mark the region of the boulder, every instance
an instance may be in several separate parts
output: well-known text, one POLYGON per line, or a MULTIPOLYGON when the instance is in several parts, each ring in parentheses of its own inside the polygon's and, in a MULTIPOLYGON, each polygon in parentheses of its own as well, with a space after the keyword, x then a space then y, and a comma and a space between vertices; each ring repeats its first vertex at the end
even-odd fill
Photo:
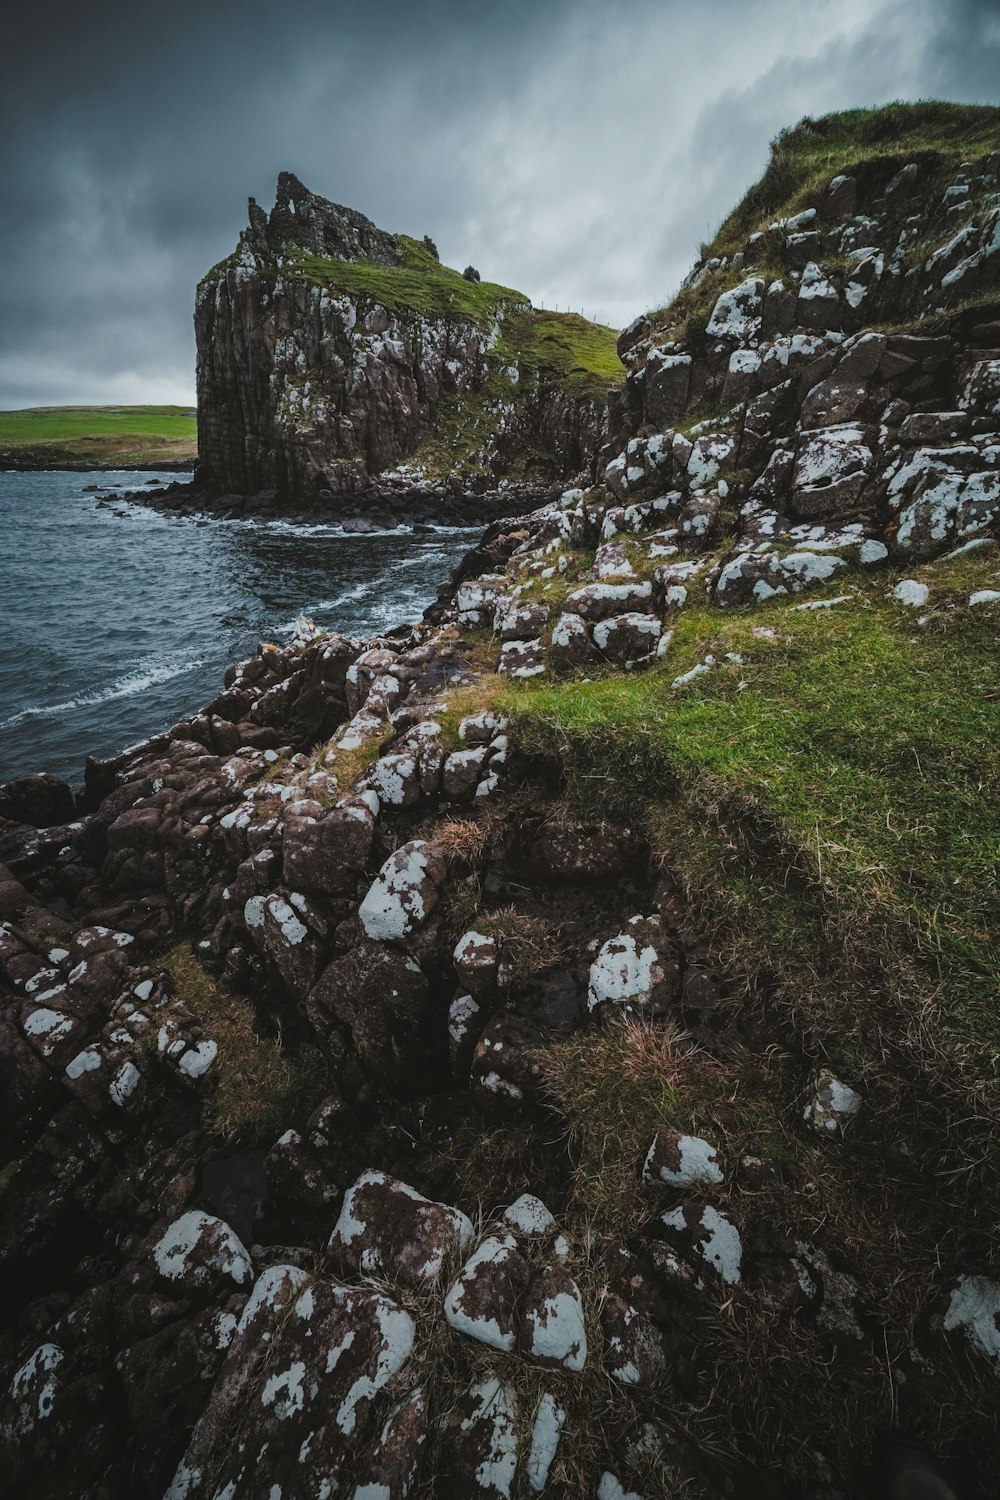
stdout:
POLYGON ((148 1239, 145 1252, 152 1270, 160 1281, 181 1291, 203 1292, 220 1283, 248 1290, 253 1280, 253 1268, 248 1252, 228 1223, 193 1208, 163 1228, 154 1231, 148 1239))
POLYGON ((458 977, 476 999, 489 1001, 496 996, 499 948, 495 937, 472 930, 465 933, 456 945, 453 955, 453 961, 458 977))
POLYGON ((643 1166, 643 1181, 651 1186, 665 1184, 672 1187, 719 1185, 725 1178, 719 1161, 717 1148, 705 1139, 685 1134, 669 1127, 659 1129, 650 1147, 643 1166))
POLYGON ((375 1075, 397 1082, 404 1081, 418 1051, 427 1002, 428 988, 426 979, 416 961, 393 945, 367 938, 328 965, 309 994, 306 1008, 312 1023, 322 1037, 329 1033, 332 1022, 349 1030, 357 1054, 375 1075))
POLYGON ((225 1437, 225 1445, 208 1472, 184 1458, 167 1495, 173 1500, 193 1500, 222 1492, 239 1500, 261 1493, 261 1480, 270 1492, 333 1494, 343 1467, 354 1454, 365 1454, 379 1399, 409 1358, 417 1329, 412 1316, 384 1295, 317 1280, 300 1292, 290 1306, 271 1305, 253 1331, 268 1347, 263 1379, 240 1380, 240 1371, 225 1365, 220 1377, 227 1424, 210 1403, 202 1422, 225 1437), (231 1396, 236 1384, 243 1399, 235 1413, 231 1396))
POLYGON ((654 653, 661 635, 661 623, 658 616, 645 614, 627 613, 599 621, 593 628, 593 641, 598 651, 610 660, 621 663, 640 661, 654 653))
POLYGON ((448 1416, 443 1438, 442 1493, 473 1497, 477 1500, 511 1500, 517 1468, 520 1438, 518 1402, 514 1392, 493 1375, 472 1384, 458 1399, 448 1416))
POLYGON ((578 1373, 584 1369, 587 1357, 587 1343, 582 1296, 576 1282, 561 1267, 545 1266, 531 1281, 520 1310, 518 1345, 521 1352, 534 1363, 578 1373))
POLYGON ((358 797, 344 800, 329 812, 318 811, 318 815, 292 813, 292 803, 284 814, 282 848, 285 881, 290 889, 335 894, 339 894, 352 890, 360 872, 366 867, 371 853, 376 824, 371 798, 358 797))
POLYGON ((820 1135, 841 1134, 847 1125, 861 1111, 862 1103, 860 1095, 854 1090, 840 1081, 829 1068, 823 1067, 817 1074, 810 1085, 809 1096, 803 1110, 802 1118, 811 1129, 820 1135))
POLYGON ((357 914, 367 937, 385 942, 402 940, 420 928, 436 907, 445 874, 445 863, 438 851, 426 841, 418 839, 405 844, 386 861, 361 903, 357 914))
POLYGON ((712 1204, 690 1203, 666 1211, 659 1221, 668 1234, 669 1239, 689 1261, 700 1259, 717 1273, 725 1285, 735 1285, 742 1280, 743 1245, 740 1233, 730 1219, 712 1204))
POLYGON ((549 652, 553 670, 559 674, 570 672, 593 659, 594 647, 590 632, 585 622, 578 614, 565 612, 558 617, 552 631, 549 652))
POLYGON ((628 1008, 657 1009, 669 999, 676 973, 674 963, 661 957, 662 932, 657 918, 631 918, 628 930, 604 942, 590 969, 588 993, 589 1010, 628 1008))
POLYGON ((793 476, 792 503, 797 513, 807 516, 835 516, 856 507, 863 496, 871 473, 873 456, 860 427, 847 423, 801 433, 793 476))
POLYGON ((38 774, 19 777, 0 785, 0 820, 26 824, 35 828, 46 828, 71 822, 75 816, 75 803, 73 794, 68 784, 54 775, 38 774))
POLYGON ((591 621, 600 621, 624 613, 640 613, 649 606, 652 598, 652 585, 647 580, 621 584, 599 583, 585 586, 571 593, 565 601, 564 612, 591 621))
POLYGON ((487 1236, 463 1267, 444 1299, 444 1312, 449 1325, 457 1331, 496 1350, 511 1353, 518 1341, 518 1309, 531 1276, 530 1266, 520 1251, 516 1237, 508 1232, 487 1236))
POLYGON ((467 1249, 473 1238, 473 1228, 467 1216, 458 1209, 425 1198, 411 1187, 379 1170, 371 1169, 363 1173, 345 1195, 340 1215, 329 1242, 329 1252, 347 1272, 396 1280, 419 1291, 435 1284, 448 1261, 458 1252, 467 1249))

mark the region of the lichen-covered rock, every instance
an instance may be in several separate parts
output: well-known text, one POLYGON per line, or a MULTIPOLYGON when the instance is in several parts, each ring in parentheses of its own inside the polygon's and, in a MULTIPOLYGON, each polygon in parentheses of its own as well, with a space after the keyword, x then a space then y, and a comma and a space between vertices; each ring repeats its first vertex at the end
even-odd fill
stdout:
POLYGON ((418 839, 404 845, 386 861, 359 907, 358 916, 367 937, 384 942, 402 940, 418 929, 429 917, 437 904, 445 871, 442 857, 428 842, 418 839))
POLYGON ((961 1330, 968 1342, 977 1352, 991 1360, 1000 1372, 1000 1284, 982 1275, 962 1275, 948 1292, 947 1306, 943 1318, 943 1326, 946 1331, 961 1330))
POLYGON ((373 1453, 362 1465, 359 1479, 353 1491, 353 1500, 404 1500, 413 1493, 419 1476, 422 1454, 428 1439, 429 1417, 429 1398, 427 1390, 419 1386, 398 1404, 388 1417, 376 1441, 373 1453))
POLYGON ((793 478, 792 503, 799 514, 806 516, 836 516, 855 508, 863 496, 873 463, 872 451, 865 441, 861 428, 853 424, 845 423, 803 432, 798 448, 793 478))
POLYGON ((672 974, 671 966, 660 953, 662 935, 656 920, 637 917, 631 920, 628 930, 604 943, 591 967, 588 992, 588 1006, 593 1011, 606 1007, 655 1008, 669 997, 672 974))
POLYGON ((449 1416, 444 1437, 444 1484, 452 1493, 490 1500, 510 1500, 517 1469, 520 1437, 519 1424, 519 1406, 514 1392, 494 1376, 475 1383, 459 1398, 449 1416))
POLYGON ((647 1184, 680 1187, 722 1183, 724 1175, 716 1147, 703 1138, 684 1134, 674 1129, 662 1128, 657 1134, 646 1156, 643 1168, 643 1179, 647 1184))
POLYGON ((372 806, 359 797, 344 800, 327 813, 316 803, 314 809, 296 811, 296 804, 292 804, 284 811, 282 848, 285 883, 293 890, 340 893, 351 889, 368 862, 375 832, 376 820, 372 806))
POLYGON ((618 1383, 627 1386, 652 1387, 661 1376, 666 1357, 666 1345, 656 1317, 656 1297, 649 1278, 635 1256, 620 1247, 612 1253, 608 1267, 608 1286, 599 1312, 604 1339, 604 1365, 609 1376, 618 1383))
POLYGON ((599 621, 593 628, 593 641, 599 652, 610 660, 623 663, 635 662, 651 656, 655 651, 661 635, 661 624, 658 616, 628 613, 599 621))
POLYGON ((699 1258, 716 1272, 724 1283, 731 1286, 742 1279, 743 1244, 739 1231, 728 1217, 711 1204, 690 1203, 668 1210, 661 1217, 660 1222, 667 1231, 671 1240, 689 1258, 699 1258))
POLYGON ((551 1393, 545 1393, 539 1402, 532 1426, 528 1451, 525 1463, 525 1472, 527 1481, 533 1493, 542 1493, 545 1489, 566 1419, 566 1410, 551 1393))
POLYGON ((582 1296, 574 1280, 560 1267, 546 1266, 532 1280, 520 1310, 520 1324, 518 1346, 523 1354, 535 1363, 576 1373, 584 1369, 587 1358, 587 1344, 582 1296))
POLYGON ((858 1115, 862 1107, 862 1100, 857 1092, 839 1080, 830 1069, 825 1067, 820 1069, 810 1086, 809 1097, 803 1109, 802 1118, 811 1129, 822 1135, 842 1133, 849 1122, 858 1115))
MULTIPOLYGON (((241 1382, 244 1399, 228 1439, 222 1472, 214 1471, 211 1482, 235 1498, 257 1494, 260 1473, 265 1471, 269 1486, 290 1487, 316 1494, 333 1492, 344 1464, 354 1452, 363 1452, 378 1399, 410 1357, 416 1332, 414 1320, 404 1309, 380 1294, 317 1281, 303 1289, 289 1307, 269 1306, 267 1362, 263 1379, 252 1384, 241 1382)), ((169 1491, 172 1500, 190 1500, 209 1493, 206 1473, 185 1458, 169 1491)), ((220 1380, 228 1416, 239 1372, 223 1370, 220 1380)), ((218 1429, 222 1423, 210 1404, 205 1420, 218 1429)))
POLYGON ((455 1330, 494 1349, 508 1353, 514 1351, 518 1334, 517 1309, 524 1295, 531 1270, 520 1250, 514 1234, 489 1235, 478 1247, 463 1268, 444 1299, 445 1318, 455 1330))
POLYGON ((578 614, 566 612, 558 617, 551 634, 549 653, 554 672, 565 673, 585 664, 594 657, 594 647, 591 634, 585 622, 578 614))
POLYGON ((472 1226, 466 1215, 457 1209, 427 1199, 406 1184, 375 1169, 364 1172, 346 1194, 328 1249, 346 1269, 359 1274, 391 1278, 419 1290, 435 1284, 451 1257, 468 1247, 473 1237, 472 1226))
POLYGON ((477 999, 487 1000, 495 996, 499 961, 499 948, 495 937, 472 930, 464 934, 457 943, 453 955, 453 961, 460 980, 477 999))
POLYGON ((602 583, 587 585, 571 593, 565 601, 564 609, 567 614, 576 615, 590 621, 602 621, 623 613, 642 613, 652 600, 652 585, 646 580, 631 583, 617 584, 602 583))
POLYGON ((545 672, 545 653, 543 644, 540 638, 524 640, 520 639, 506 641, 501 649, 498 672, 502 675, 518 678, 529 678, 541 675, 545 672))
POLYGON ((253 1268, 247 1251, 228 1224, 199 1210, 190 1210, 149 1238, 148 1260, 158 1278, 183 1290, 196 1292, 211 1288, 215 1283, 228 1282, 237 1287, 248 1288, 253 1279, 253 1268))

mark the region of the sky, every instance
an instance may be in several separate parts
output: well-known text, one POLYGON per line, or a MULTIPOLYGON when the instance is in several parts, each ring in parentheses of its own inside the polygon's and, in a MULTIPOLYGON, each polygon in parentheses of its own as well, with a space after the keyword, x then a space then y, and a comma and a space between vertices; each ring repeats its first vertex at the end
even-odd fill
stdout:
POLYGON ((269 208, 278 171, 292 170, 315 192, 361 210, 386 229, 434 237, 444 262, 522 290, 539 306, 575 309, 617 327, 670 297, 711 232, 765 165, 772 136, 804 116, 909 97, 1000 103, 1000 0, 491 0, 181 0, 10 2, 0 71, 0 409, 63 403, 191 403, 194 392, 193 294, 199 276, 234 247, 251 194, 269 208))

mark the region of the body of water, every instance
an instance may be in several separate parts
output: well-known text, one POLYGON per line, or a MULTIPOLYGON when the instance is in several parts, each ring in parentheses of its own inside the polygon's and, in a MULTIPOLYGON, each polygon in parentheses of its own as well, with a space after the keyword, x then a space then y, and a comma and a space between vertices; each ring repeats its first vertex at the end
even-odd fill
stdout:
POLYGON ((132 490, 147 484, 149 473, 0 473, 0 779, 45 770, 79 783, 86 754, 111 755, 193 713, 221 691, 226 664, 254 653, 260 640, 287 642, 300 615, 352 635, 367 636, 418 618, 442 581, 475 539, 476 530, 344 535, 333 527, 199 520, 169 516, 122 502, 103 507, 86 486, 132 490))

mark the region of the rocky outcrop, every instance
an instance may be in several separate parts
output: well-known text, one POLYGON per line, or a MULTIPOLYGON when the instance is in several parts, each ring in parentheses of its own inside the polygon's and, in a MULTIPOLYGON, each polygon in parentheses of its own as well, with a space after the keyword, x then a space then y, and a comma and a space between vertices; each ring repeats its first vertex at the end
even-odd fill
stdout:
POLYGON ((383 232, 362 215, 315 196, 289 173, 282 173, 270 216, 251 199, 249 224, 235 253, 211 271, 198 288, 195 317, 198 350, 199 486, 214 492, 275 492, 284 501, 357 494, 402 465, 414 491, 422 478, 450 476, 474 489, 492 488, 505 476, 555 481, 591 472, 603 432, 605 391, 614 374, 613 335, 570 315, 537 314, 521 294, 449 272, 423 244, 383 232), (583 335, 603 341, 608 375, 587 368, 571 347, 583 335))
MULTIPOLYGON (((788 621, 883 607, 910 632, 991 618, 1000 590, 970 587, 961 568, 996 542, 1000 346, 985 283, 955 314, 907 329, 844 327, 842 287, 807 221, 780 231, 808 292, 800 326, 764 333, 772 283, 743 263, 712 294, 703 343, 633 330, 623 346, 632 364, 599 481, 486 531, 420 623, 367 642, 311 630, 230 669, 218 698, 182 724, 109 762, 92 762, 74 807, 62 785, 31 778, 0 792, 0 1075, 4 1080, 0 1258, 13 1298, 3 1344, 6 1477, 16 1497, 342 1495, 599 1496, 808 1494, 838 1500, 854 1490, 861 1453, 890 1416, 934 1435, 975 1480, 995 1472, 1000 1293, 994 1267, 995 1163, 959 1154, 997 1110, 996 1081, 976 1075, 970 1107, 954 1110, 880 1031, 875 1062, 818 1027, 798 1025, 776 998, 785 930, 753 983, 680 876, 676 829, 643 816, 636 789, 643 774, 674 790, 644 738, 615 774, 597 766, 603 817, 567 794, 557 718, 526 738, 516 712, 537 682, 606 691, 625 714, 679 715, 707 681, 726 683, 719 709, 755 684, 761 658, 729 649, 723 632, 742 610, 750 643, 794 653, 788 621), (944 607, 911 571, 948 551, 961 553, 944 607), (698 607, 722 640, 694 661, 676 649, 698 607), (958 1226, 944 1196, 956 1176, 968 1223, 958 1226)), ((839 217, 863 207, 868 233, 889 235, 904 191, 912 218, 925 164, 821 185, 839 217)), ((297 199, 312 246, 391 253, 365 224, 297 199)), ((781 865, 817 932, 833 893, 823 871, 781 865)), ((783 838, 747 800, 740 836, 783 838)), ((916 307, 938 271, 929 252, 906 293, 916 307)), ((843 732, 812 703, 816 739, 843 732)), ((967 176, 989 190, 989 158, 967 176)), ((745 882, 767 899, 756 863, 745 882)))

